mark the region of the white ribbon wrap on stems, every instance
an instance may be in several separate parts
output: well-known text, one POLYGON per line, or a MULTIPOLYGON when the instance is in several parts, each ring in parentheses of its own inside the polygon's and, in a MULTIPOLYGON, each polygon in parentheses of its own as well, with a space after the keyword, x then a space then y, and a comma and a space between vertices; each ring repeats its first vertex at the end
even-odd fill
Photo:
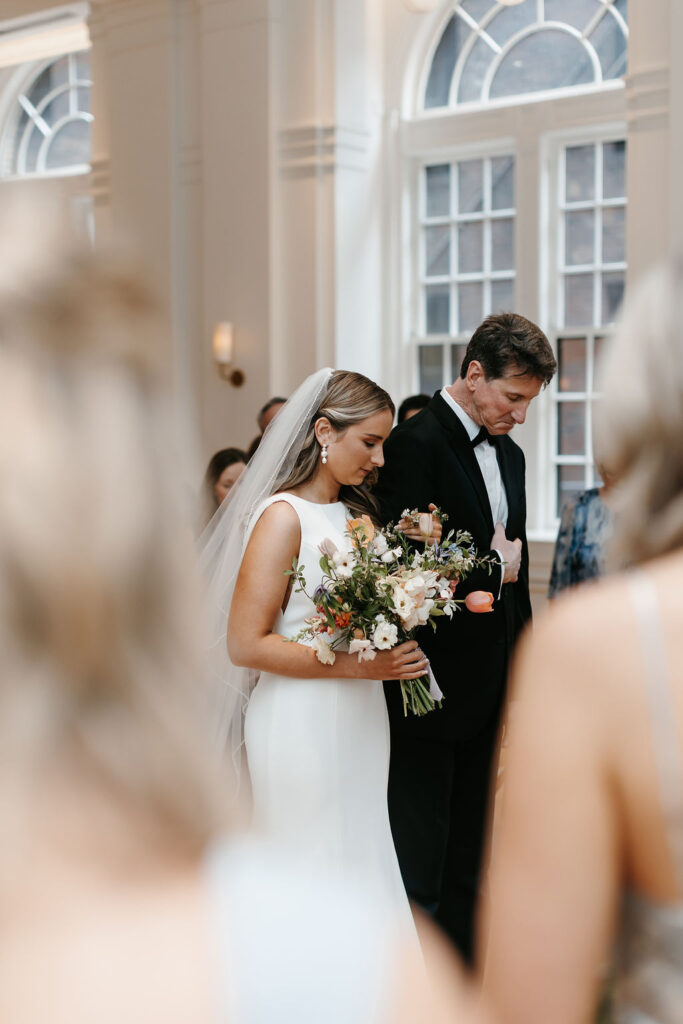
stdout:
POLYGON ((443 694, 435 678, 431 665, 430 664, 428 669, 429 683, 429 695, 437 702, 443 699, 443 694))

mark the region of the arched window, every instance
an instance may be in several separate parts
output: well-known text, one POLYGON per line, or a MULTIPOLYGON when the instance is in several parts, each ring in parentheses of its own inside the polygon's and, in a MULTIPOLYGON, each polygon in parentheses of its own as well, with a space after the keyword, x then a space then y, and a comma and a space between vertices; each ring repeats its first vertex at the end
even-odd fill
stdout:
POLYGON ((3 136, 0 152, 0 171, 5 178, 82 174, 88 172, 91 153, 91 129, 89 57, 87 51, 64 56, 41 65, 18 94, 3 136))
POLYGON ((627 56, 627 0, 528 0, 511 7, 485 0, 462 0, 455 8, 436 46, 427 79, 423 104, 425 110, 524 97, 528 94, 593 86, 620 78, 625 73, 627 56))
POLYGON ((536 402, 522 438, 528 457, 530 531, 550 538, 565 499, 599 481, 593 458, 592 427, 596 390, 595 363, 622 301, 626 269, 626 110, 623 79, 627 64, 627 0, 523 0, 512 7, 488 0, 450 0, 434 17, 434 37, 412 100, 413 115, 402 124, 403 148, 413 200, 411 297, 406 304, 413 373, 405 389, 430 392, 457 377, 466 344, 474 328, 490 313, 514 310, 541 324, 555 348, 560 370, 548 393, 536 402))

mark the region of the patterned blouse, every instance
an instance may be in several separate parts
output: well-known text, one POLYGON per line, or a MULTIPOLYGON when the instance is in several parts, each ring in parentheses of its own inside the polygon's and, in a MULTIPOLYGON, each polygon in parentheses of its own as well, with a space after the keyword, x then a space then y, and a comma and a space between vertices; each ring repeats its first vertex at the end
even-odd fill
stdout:
POLYGON ((548 596, 552 598, 558 595, 562 590, 601 575, 604 569, 603 560, 603 551, 611 525, 611 514, 599 495, 598 487, 578 494, 574 500, 567 502, 563 511, 555 549, 548 596))

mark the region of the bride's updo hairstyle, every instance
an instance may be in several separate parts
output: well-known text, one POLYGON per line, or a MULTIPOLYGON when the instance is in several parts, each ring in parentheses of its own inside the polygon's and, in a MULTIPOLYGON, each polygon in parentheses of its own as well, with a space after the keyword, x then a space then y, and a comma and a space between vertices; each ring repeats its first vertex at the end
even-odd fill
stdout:
POLYGON ((615 513, 615 533, 610 555, 620 565, 639 563, 683 547, 683 259, 677 261, 650 273, 628 298, 602 370, 604 396, 597 412, 597 452, 616 482, 609 499, 615 513))
MULTIPOLYGON (((82 787, 109 824, 113 808, 138 848, 196 855, 217 831, 223 816, 220 787, 208 758, 197 695, 198 639, 193 583, 195 561, 187 516, 178 484, 178 431, 159 376, 155 341, 161 334, 155 309, 129 260, 94 254, 89 246, 64 247, 62 222, 52 227, 50 217, 20 213, 3 203, 0 248, 0 696, 0 776, 3 834, 8 835, 8 807, 28 809, 49 780, 83 796, 82 787)), ((96 813, 91 835, 98 836, 96 813)))
MULTIPOLYGON (((332 373, 324 396, 312 418, 298 458, 286 480, 278 483, 273 492, 289 490, 309 480, 314 474, 319 464, 322 451, 315 435, 315 422, 322 417, 327 418, 334 429, 340 432, 386 409, 394 416, 395 406, 389 394, 368 378, 355 372, 337 370, 332 373)), ((377 479, 377 470, 370 473, 362 485, 341 487, 340 498, 353 513, 370 515, 374 520, 378 520, 379 506, 371 491, 377 479)))

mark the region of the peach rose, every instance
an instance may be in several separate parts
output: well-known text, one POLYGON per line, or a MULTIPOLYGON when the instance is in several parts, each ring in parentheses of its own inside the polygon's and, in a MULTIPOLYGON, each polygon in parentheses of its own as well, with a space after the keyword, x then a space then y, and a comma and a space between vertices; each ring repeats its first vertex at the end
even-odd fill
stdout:
POLYGON ((466 606, 469 611, 475 613, 484 613, 493 611, 493 603, 494 599, 492 593, 481 591, 475 591, 468 594, 465 599, 466 606))
POLYGON ((375 528, 369 516, 365 514, 358 518, 348 520, 347 527, 351 536, 354 547, 358 547, 359 543, 366 547, 370 544, 373 539, 375 532, 375 528))

